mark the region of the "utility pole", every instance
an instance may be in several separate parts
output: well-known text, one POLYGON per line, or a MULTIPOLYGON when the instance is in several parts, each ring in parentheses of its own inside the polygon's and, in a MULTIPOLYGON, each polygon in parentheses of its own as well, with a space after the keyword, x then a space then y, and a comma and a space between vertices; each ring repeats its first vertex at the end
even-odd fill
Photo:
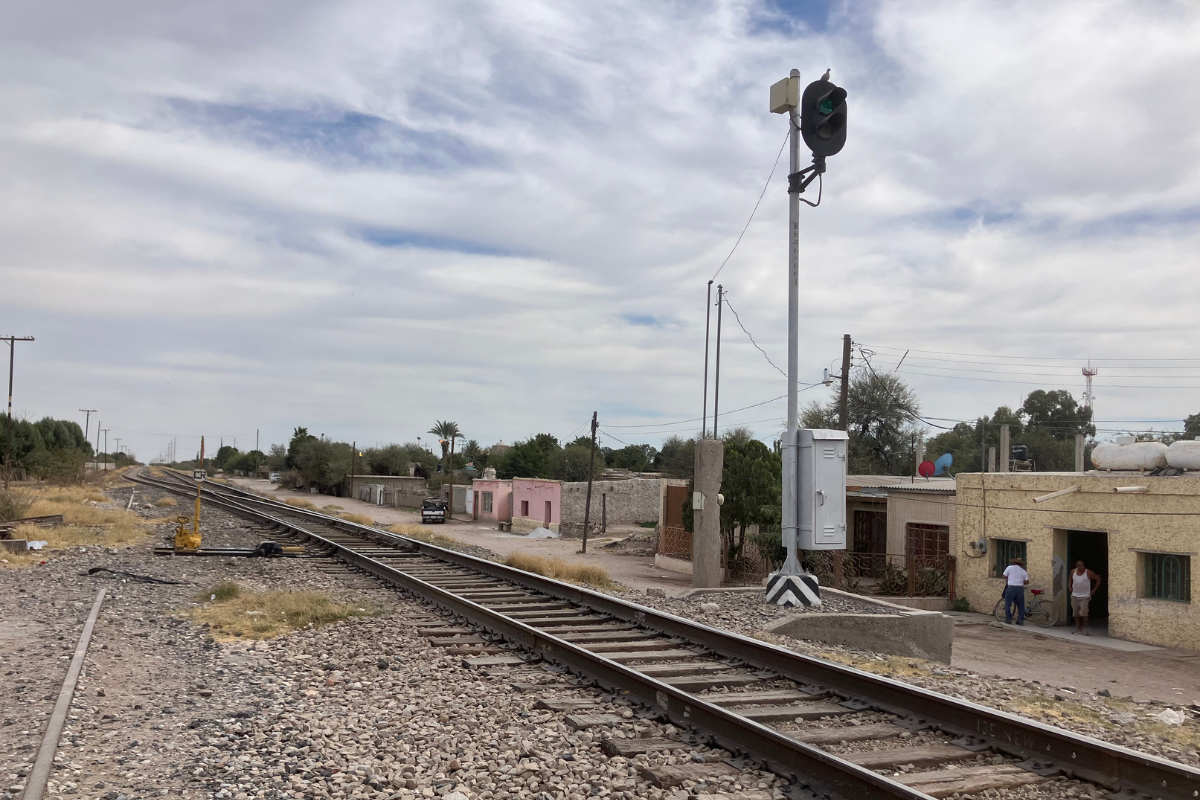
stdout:
POLYGON ((8 433, 7 450, 6 454, 7 466, 5 473, 5 492, 8 490, 10 477, 13 470, 14 435, 15 425, 12 408, 15 349, 15 341, 35 341, 34 337, 23 337, 9 336, 7 337, 0 337, 0 341, 8 341, 10 348, 10 363, 8 389, 7 421, 8 433))
MULTIPOLYGON (((354 499, 354 482, 355 462, 357 450, 356 445, 356 440, 352 442, 352 460, 351 465, 349 491, 350 499, 354 499)), ((451 505, 453 501, 453 498, 451 498, 451 505)))
POLYGON ((96 409, 80 409, 78 410, 85 413, 85 441, 89 440, 89 435, 90 413, 93 413, 97 411, 96 409))
POLYGON ((838 422, 838 429, 848 432, 848 385, 851 362, 852 342, 850 334, 845 334, 843 338, 843 345, 842 364, 839 399, 838 422))
POLYGON ((259 429, 256 429, 255 461, 254 472, 254 478, 258 478, 258 453, 260 452, 259 443, 259 429))
POLYGON ((106 472, 108 469, 108 458, 107 453, 108 449, 107 442, 107 434, 110 429, 103 429, 104 437, 104 451, 106 455, 105 470, 106 472))
POLYGON ((715 387, 714 390, 714 413, 713 438, 717 438, 718 415, 719 401, 719 389, 721 342, 722 316, 723 304, 723 286, 718 284, 718 319, 716 339, 715 387))
POLYGON ((98 471, 100 447, 101 422, 98 418, 97 436, 96 445, 94 452, 94 471, 98 471))
POLYGON ((586 553, 587 542, 590 520, 590 502, 592 491, 594 460, 596 445, 596 440, 598 425, 598 412, 594 411, 591 423, 591 446, 590 451, 588 480, 585 503, 585 513, 583 531, 583 541, 581 552, 586 553))
POLYGON ((704 374, 704 392, 702 418, 702 434, 701 438, 705 438, 706 433, 707 415, 707 391, 709 356, 709 346, 711 311, 711 290, 713 281, 709 279, 707 288, 706 311, 706 332, 705 351, 704 374))
POLYGON ((981 431, 980 472, 983 473, 987 472, 986 465, 986 430, 988 419, 986 415, 982 419, 981 431))
MULTIPOLYGON (((121 450, 121 446, 120 442, 123 437, 115 437, 116 447, 116 452, 119 454, 121 450)), ((115 460, 116 460, 114 455, 114 469, 115 467, 115 460)))

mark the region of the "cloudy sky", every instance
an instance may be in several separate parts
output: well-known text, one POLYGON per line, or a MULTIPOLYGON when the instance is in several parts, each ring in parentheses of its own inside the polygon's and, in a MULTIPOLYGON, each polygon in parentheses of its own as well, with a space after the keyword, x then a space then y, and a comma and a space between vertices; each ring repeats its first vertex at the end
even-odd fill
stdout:
MULTIPOLYGON (((849 144, 829 162, 821 207, 801 209, 801 364, 806 384, 840 359, 842 333, 850 333, 878 370, 899 367, 931 419, 974 418, 1040 387, 1082 391, 1081 365, 1093 359, 1100 428, 1176 428, 1200 407, 1200 269, 1200 8, 1191 2, 595 2, 316 2, 304 0, 73 3, 28 0, 7 5, 0 43, 0 332, 38 337, 17 347, 15 413, 80 419, 88 407, 143 459, 159 456, 172 435, 186 455, 202 435, 241 446, 285 441, 294 426, 365 443, 411 440, 444 418, 485 444, 548 431, 564 439, 581 432, 597 409, 610 446, 696 432, 701 409, 706 287, 747 221, 788 131, 784 117, 768 113, 768 87, 797 67, 807 83, 828 68, 849 93, 849 144)), ((775 364, 786 365, 786 155, 740 245, 718 277, 743 324, 775 364)), ((721 409, 732 411, 783 395, 786 384, 724 310, 721 409)), ((766 439, 783 425, 783 401, 722 415, 722 426, 745 423, 766 439)))

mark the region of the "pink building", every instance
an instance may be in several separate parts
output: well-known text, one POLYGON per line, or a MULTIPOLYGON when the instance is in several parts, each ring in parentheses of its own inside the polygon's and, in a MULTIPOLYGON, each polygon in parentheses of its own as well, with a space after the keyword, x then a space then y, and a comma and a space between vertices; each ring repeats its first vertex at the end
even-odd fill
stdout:
POLYGON ((489 520, 497 523, 511 521, 512 514, 513 481, 507 480, 483 479, 474 479, 472 483, 473 493, 473 519, 478 520, 489 520))
POLYGON ((530 532, 538 527, 545 527, 558 533, 561 516, 561 481, 544 479, 513 478, 512 483, 512 519, 514 532, 530 532))

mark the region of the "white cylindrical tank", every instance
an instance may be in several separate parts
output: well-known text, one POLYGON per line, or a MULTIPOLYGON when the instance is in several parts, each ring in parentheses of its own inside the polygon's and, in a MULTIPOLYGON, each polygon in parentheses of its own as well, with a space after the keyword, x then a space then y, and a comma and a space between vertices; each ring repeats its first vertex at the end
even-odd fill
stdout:
POLYGON ((1105 442, 1097 444, 1091 454, 1093 465, 1100 470, 1119 470, 1126 471, 1151 470, 1166 467, 1168 463, 1167 456, 1168 447, 1160 442, 1142 442, 1120 443, 1105 442))
POLYGON ((1168 447, 1166 455, 1168 465, 1174 468, 1188 470, 1200 470, 1200 440, 1179 440, 1168 447))

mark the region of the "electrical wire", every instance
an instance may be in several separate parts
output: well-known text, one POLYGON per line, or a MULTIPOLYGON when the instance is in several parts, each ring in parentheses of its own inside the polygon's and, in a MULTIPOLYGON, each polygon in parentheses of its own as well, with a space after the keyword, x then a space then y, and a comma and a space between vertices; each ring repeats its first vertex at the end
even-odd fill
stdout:
MULTIPOLYGON (((936 355, 951 355, 975 358, 1004 359, 1030 361, 1060 361, 1075 364, 1085 359, 1079 358, 1052 356, 1015 356, 928 350, 864 343, 863 345, 873 349, 884 350, 902 351, 907 349, 914 353, 926 353, 936 355)), ((1200 362, 1200 358, 1090 358, 1094 362, 1101 363, 1127 361, 1142 362, 1179 362, 1183 361, 1200 362)), ((979 363, 991 363, 989 362, 975 362, 979 363)))
POLYGON ((740 319, 740 317, 729 301, 727 291, 724 296, 724 302, 728 305, 736 320, 738 325, 747 336, 752 344, 763 356, 769 364, 786 379, 788 375, 773 362, 762 347, 758 345, 754 338, 746 328, 740 319))
POLYGON ((733 255, 745 234, 761 203, 770 184, 779 162, 782 153, 788 142, 790 135, 790 129, 788 134, 782 143, 770 172, 757 201, 742 230, 736 240, 730 252, 712 276, 713 281, 720 274, 733 255))
MULTIPOLYGON (((607 428, 648 428, 675 425, 697 421, 701 421, 704 418, 689 418, 691 419, 678 420, 669 422, 640 424, 634 425, 606 425, 607 428)), ((774 398, 726 412, 727 414, 731 414, 757 407, 781 400, 787 398, 786 394, 774 398)))

